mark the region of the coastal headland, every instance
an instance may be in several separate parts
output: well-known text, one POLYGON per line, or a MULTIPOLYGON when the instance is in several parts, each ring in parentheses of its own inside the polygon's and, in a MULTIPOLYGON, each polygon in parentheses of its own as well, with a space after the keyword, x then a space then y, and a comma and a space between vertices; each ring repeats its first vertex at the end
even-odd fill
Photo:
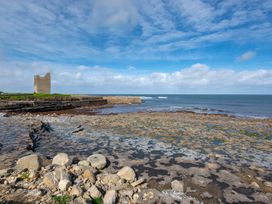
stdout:
POLYGON ((1 144, 0 169, 2 169, 0 189, 0 199, 14 201, 20 196, 20 200, 25 202, 56 203, 56 199, 66 199, 75 203, 86 203, 93 201, 92 193, 89 189, 97 188, 100 193, 99 197, 103 200, 111 198, 113 203, 268 203, 272 201, 272 119, 256 119, 232 117, 221 115, 198 114, 186 112, 179 112, 169 113, 165 112, 135 113, 108 115, 70 114, 64 112, 61 116, 55 113, 45 114, 27 114, 7 115, 3 114, 0 118, 0 132, 1 144), (57 186, 62 186, 64 181, 57 179, 52 189, 46 179, 51 179, 50 175, 56 175, 60 166, 53 163, 55 156, 61 152, 67 154, 72 163, 61 167, 69 176, 67 183, 68 187, 64 189, 57 186), (21 157, 37 153, 42 160, 41 170, 18 170, 18 161, 21 157), (95 167, 89 162, 85 162, 92 154, 99 154, 106 158, 107 164, 101 169, 95 167), (125 166, 130 175, 135 175, 131 181, 121 178, 119 171, 125 166), (87 168, 94 176, 95 182, 84 178, 84 173, 87 168), (20 179, 26 174, 27 179, 20 179))

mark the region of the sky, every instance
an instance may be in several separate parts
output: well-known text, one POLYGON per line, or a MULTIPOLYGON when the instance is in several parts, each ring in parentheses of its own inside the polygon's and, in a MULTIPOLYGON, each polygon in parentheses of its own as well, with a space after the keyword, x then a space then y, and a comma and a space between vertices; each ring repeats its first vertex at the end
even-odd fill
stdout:
POLYGON ((48 0, 44 1, 34 0, 2 0, 0 4, 0 91, 11 92, 33 92, 33 75, 38 74, 44 74, 50 70, 52 77, 52 89, 54 93, 116 94, 272 94, 272 0, 266 0, 128 0, 48 0))

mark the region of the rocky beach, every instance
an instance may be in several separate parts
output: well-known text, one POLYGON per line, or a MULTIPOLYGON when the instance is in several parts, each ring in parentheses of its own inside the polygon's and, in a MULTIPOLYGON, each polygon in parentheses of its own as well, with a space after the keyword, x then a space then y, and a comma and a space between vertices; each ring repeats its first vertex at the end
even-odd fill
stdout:
POLYGON ((32 114, 0 115, 0 167, 1 171, 0 188, 0 203, 62 203, 91 203, 102 202, 103 198, 105 203, 272 203, 272 119, 255 119, 232 117, 221 115, 198 114, 187 112, 148 112, 144 113, 132 113, 108 115, 72 114, 32 114), (97 166, 92 163, 92 155, 98 155, 104 161, 102 166, 97 166), (56 157, 65 157, 68 163, 56 163, 56 157), (121 171, 130 172, 133 178, 122 177, 121 171), (67 177, 61 178, 57 176, 60 168, 67 177), (30 159, 30 163, 23 158, 29 155, 37 159, 30 159), (29 164, 36 161, 37 165, 29 164), (21 157, 24 161, 19 163, 21 157))

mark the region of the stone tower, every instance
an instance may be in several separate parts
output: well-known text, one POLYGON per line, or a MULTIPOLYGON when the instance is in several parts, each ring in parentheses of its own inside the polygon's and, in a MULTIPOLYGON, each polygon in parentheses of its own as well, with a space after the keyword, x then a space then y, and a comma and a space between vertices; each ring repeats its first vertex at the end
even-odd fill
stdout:
POLYGON ((50 94, 51 92, 51 74, 49 73, 47 73, 44 77, 37 75, 34 76, 34 93, 41 93, 50 94))

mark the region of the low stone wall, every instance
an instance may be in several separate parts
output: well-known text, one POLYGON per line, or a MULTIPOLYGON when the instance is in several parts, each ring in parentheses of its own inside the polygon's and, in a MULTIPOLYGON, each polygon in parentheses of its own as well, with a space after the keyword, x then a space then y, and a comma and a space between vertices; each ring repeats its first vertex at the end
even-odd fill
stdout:
POLYGON ((107 104, 113 104, 111 105, 116 104, 140 104, 141 102, 141 98, 137 96, 104 96, 103 99, 107 100, 107 104))

